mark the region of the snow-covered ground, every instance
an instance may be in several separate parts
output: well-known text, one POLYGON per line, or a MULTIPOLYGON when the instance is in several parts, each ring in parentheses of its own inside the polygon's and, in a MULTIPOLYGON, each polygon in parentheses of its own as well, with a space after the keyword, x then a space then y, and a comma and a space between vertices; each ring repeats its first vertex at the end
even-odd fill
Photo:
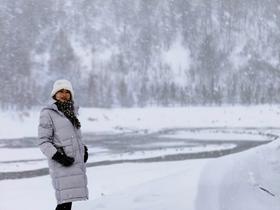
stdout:
POLYGON ((245 152, 211 160, 201 172, 196 200, 196 206, 195 210, 276 210, 280 210, 280 140, 277 140, 268 144, 249 150, 245 152))
MULTIPOLYGON (((250 151, 216 159, 190 160, 174 162, 148 163, 130 163, 90 168, 88 170, 88 174, 90 194, 90 200, 85 202, 78 202, 73 204, 73 209, 94 210, 140 210, 144 209, 161 210, 183 210, 187 209, 194 210, 202 210, 206 209, 215 210, 246 210, 250 209, 255 210, 274 210, 279 209, 280 180, 279 139, 269 144, 250 151), (262 185, 277 196, 272 196, 258 188, 262 185)), ((42 210, 54 209, 55 203, 54 195, 49 176, 44 176, 35 178, 15 180, 0 181, 1 196, 0 199, 0 210, 16 210, 20 208, 35 210, 39 207, 42 210)))
MULTIPOLYGON (((83 108, 79 111, 84 133, 104 134, 108 135, 125 134, 140 135, 158 133, 160 137, 170 139, 170 142, 152 142, 144 146, 151 149, 146 153, 140 152, 116 154, 111 153, 105 148, 91 148, 89 163, 102 160, 133 159, 184 153, 193 153, 203 151, 219 150, 235 147, 234 140, 261 141, 276 140, 270 143, 239 153, 213 159, 188 160, 168 162, 144 163, 126 163, 88 168, 90 200, 85 202, 75 202, 72 209, 93 210, 179 210, 183 209, 194 210, 275 210, 280 208, 280 143, 277 137, 280 133, 280 107, 276 106, 230 107, 196 107, 174 108, 91 109, 83 108), (201 141, 205 140, 226 141, 227 144, 215 144, 202 147, 194 143, 195 140, 201 141), (163 150, 156 149, 160 146, 168 148, 163 150), (181 151, 171 146, 182 147, 181 151), (188 130, 181 130, 177 128, 188 128, 188 130), (169 128, 173 132, 166 132, 169 128), (188 143, 188 139, 193 140, 188 143)), ((54 194, 49 175, 34 178, 0 181, 0 210, 18 210, 19 208, 31 210, 39 209, 43 210, 54 209, 55 203, 54 194)), ((0 139, 9 139, 36 136, 39 113, 39 109, 26 112, 0 112, 0 139)), ((46 162, 38 148, 5 148, 3 143, 0 147, 0 172, 29 170, 47 167, 46 162)))
MULTIPOLYGON (((167 128, 179 128, 220 127, 249 128, 253 127, 262 128, 278 128, 280 124, 280 106, 233 106, 211 107, 193 107, 163 108, 154 107, 142 109, 140 108, 120 109, 103 109, 81 108, 79 112, 83 132, 90 132, 98 134, 134 133, 149 133, 158 131, 167 128)), ((33 137, 37 135, 37 130, 40 108, 29 111, 16 112, 18 111, 0 112, 0 139, 10 138, 33 137)))
MULTIPOLYGON (((144 210, 148 209, 155 210, 170 210, 174 209, 178 210, 189 209, 193 209, 195 199, 195 195, 200 171, 207 160, 194 160, 190 161, 171 162, 153 163, 130 163, 90 168, 88 170, 88 178, 90 194, 90 200, 85 202, 78 202, 73 204, 73 209, 88 210, 131 210, 135 209, 144 210)), ((55 203, 54 192, 51 186, 51 179, 47 176, 28 179, 0 181, 1 196, 0 197, 0 210, 18 210, 19 208, 31 210, 45 210, 54 209, 55 203)))
POLYGON ((207 129, 192 131, 179 131, 174 134, 170 134, 162 135, 161 137, 181 139, 186 139, 186 138, 190 139, 201 140, 224 140, 222 141, 229 140, 229 141, 236 140, 245 140, 260 141, 271 140, 271 137, 269 136, 260 135, 260 131, 253 130, 249 131, 248 128, 245 132, 244 129, 237 129, 229 130, 231 129, 224 130, 220 128, 221 129, 213 129, 209 130, 207 129))

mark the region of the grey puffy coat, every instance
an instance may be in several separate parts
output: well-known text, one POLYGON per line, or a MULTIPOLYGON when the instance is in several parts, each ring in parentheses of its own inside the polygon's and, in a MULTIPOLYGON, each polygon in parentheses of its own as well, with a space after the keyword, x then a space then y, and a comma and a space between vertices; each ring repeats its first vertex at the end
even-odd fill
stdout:
POLYGON ((86 171, 86 167, 84 161, 84 145, 81 138, 81 133, 80 129, 76 129, 69 120, 65 117, 63 113, 58 110, 57 106, 54 103, 42 109, 40 115, 40 121, 38 129, 39 146, 44 155, 48 158, 49 170, 51 176, 54 189, 55 189, 57 202, 58 204, 80 200, 88 199, 88 195, 86 171), (67 156, 73 157, 75 161, 73 165, 69 167, 65 167, 51 159, 59 147, 63 148, 67 156))

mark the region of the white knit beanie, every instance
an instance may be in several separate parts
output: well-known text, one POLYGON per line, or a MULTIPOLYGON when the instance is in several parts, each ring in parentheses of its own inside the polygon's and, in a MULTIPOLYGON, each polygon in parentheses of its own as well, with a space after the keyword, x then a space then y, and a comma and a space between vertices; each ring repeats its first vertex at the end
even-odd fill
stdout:
POLYGON ((73 101, 74 99, 74 93, 71 82, 65 79, 61 79, 56 81, 55 81, 53 85, 53 88, 51 93, 51 97, 55 97, 53 96, 60 90, 64 89, 70 91, 72 99, 73 101))

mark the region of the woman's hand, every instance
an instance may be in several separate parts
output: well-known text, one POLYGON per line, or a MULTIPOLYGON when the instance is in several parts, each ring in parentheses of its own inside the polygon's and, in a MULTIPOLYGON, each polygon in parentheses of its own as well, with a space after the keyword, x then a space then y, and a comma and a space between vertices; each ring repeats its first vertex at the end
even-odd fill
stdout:
POLYGON ((84 152, 85 150, 84 155, 84 162, 86 163, 88 159, 88 149, 85 145, 84 148, 84 152))
POLYGON ((57 151, 52 158, 54 160, 58 162, 64 166, 68 167, 72 165, 73 165, 74 161, 75 161, 73 157, 70 157, 57 151))

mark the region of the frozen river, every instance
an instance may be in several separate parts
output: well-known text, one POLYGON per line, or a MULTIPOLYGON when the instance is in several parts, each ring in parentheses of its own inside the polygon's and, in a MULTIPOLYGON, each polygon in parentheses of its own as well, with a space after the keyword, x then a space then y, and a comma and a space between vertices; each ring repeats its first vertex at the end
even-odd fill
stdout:
MULTIPOLYGON (((182 128, 178 129, 167 129, 151 134, 139 134, 135 133, 123 134, 108 134, 99 135, 86 133, 82 136, 85 143, 89 148, 90 156, 87 166, 90 167, 120 163, 137 162, 149 162, 174 161, 190 159, 213 158, 243 151, 271 141, 276 136, 267 136, 263 140, 251 138, 242 130, 242 135, 237 138, 231 134, 240 132, 235 131, 230 133, 226 133, 226 137, 215 138, 221 133, 225 134, 225 129, 220 130, 211 128, 195 129, 182 128), (180 138, 174 134, 179 132, 189 132, 185 138, 180 138), (204 134, 207 138, 195 138, 193 134, 204 134), (103 155, 101 159, 99 155, 103 155)), ((0 172, 0 180, 9 179, 16 179, 40 176, 48 174, 48 167, 38 167, 34 169, 21 170, 0 172)), ((0 145, 2 149, 18 149, 22 150, 27 149, 38 148, 36 138, 23 138, 19 139, 4 139, 0 140, 0 145)), ((45 158, 22 159, 0 160, 0 164, 8 165, 37 162, 45 162, 45 158)))

